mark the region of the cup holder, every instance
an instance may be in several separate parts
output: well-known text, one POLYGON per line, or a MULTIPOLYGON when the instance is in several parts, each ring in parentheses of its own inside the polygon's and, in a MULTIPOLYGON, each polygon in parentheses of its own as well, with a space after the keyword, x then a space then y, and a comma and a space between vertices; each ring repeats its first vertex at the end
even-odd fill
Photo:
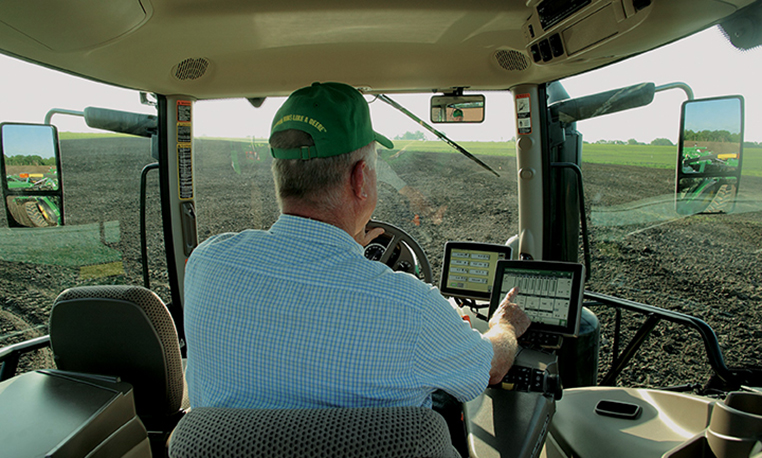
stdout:
POLYGON ((746 392, 735 392, 729 394, 723 403, 717 402, 712 412, 709 426, 706 431, 706 438, 709 446, 717 458, 748 456, 754 446, 758 441, 762 441, 762 394, 746 392))
POLYGON ((705 431, 665 454, 664 458, 723 458, 756 456, 761 451, 760 446, 762 442, 762 393, 742 392, 733 392, 728 395, 723 403, 719 401, 714 404, 710 417, 709 424, 705 431))

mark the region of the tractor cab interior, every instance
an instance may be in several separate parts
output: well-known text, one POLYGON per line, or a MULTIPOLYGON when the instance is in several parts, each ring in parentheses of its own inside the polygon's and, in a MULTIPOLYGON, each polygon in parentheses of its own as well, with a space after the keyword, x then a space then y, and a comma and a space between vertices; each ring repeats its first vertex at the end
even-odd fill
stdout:
POLYGON ((4 209, 0 219, 0 455, 73 457, 318 456, 458 456, 452 431, 441 416, 421 406, 273 410, 190 407, 184 374, 188 345, 183 322, 187 259, 201 242, 220 233, 268 229, 279 217, 268 138, 275 112, 291 92, 316 82, 341 81, 357 89, 369 104, 374 130, 394 139, 394 148, 377 148, 378 204, 368 226, 385 232, 363 247, 365 257, 434 286, 478 333, 488 332, 488 320, 511 287, 518 286, 517 303, 533 320, 507 377, 462 406, 466 455, 473 457, 762 457, 762 269, 759 264, 762 190, 762 133, 759 129, 762 94, 753 80, 762 68, 762 0, 600 0, 422 1, 364 5, 344 0, 278 5, 262 1, 64 0, 0 7, 0 95, 0 141, 4 209))

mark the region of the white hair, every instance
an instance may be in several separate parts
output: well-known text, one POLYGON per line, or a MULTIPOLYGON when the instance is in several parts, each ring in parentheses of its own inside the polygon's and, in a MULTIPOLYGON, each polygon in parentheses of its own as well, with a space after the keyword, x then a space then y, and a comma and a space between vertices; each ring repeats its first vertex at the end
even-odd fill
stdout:
MULTIPOLYGON (((324 158, 315 158, 307 160, 297 159, 273 159, 272 169, 275 182, 276 194, 280 208, 283 209, 283 199, 291 199, 298 200, 325 211, 334 210, 342 205, 341 196, 342 189, 340 185, 348 178, 355 164, 361 160, 365 161, 369 171, 375 169, 377 156, 376 149, 376 142, 374 141, 350 153, 324 158)), ((296 130, 286 130, 273 135, 270 140, 270 146, 283 149, 289 149, 315 145, 308 133, 296 130)))

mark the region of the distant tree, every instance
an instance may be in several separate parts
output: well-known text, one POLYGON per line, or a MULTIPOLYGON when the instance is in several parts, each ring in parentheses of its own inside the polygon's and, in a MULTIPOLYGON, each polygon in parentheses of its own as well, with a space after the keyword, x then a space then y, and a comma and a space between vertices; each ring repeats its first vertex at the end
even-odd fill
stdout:
POLYGON ((40 166, 55 165, 55 158, 53 157, 44 159, 37 155, 17 155, 15 156, 5 156, 5 161, 6 165, 15 166, 40 166))
POLYGON ((674 144, 669 139, 665 138, 656 138, 650 142, 650 145, 657 146, 674 146, 674 144))
POLYGON ((399 135, 395 137, 395 140, 425 140, 425 138, 424 133, 420 131, 416 131, 415 133, 407 132, 399 137, 399 135))
POLYGON ((689 129, 685 130, 683 137, 687 141, 723 142, 740 142, 740 133, 731 133, 726 130, 720 130, 712 131, 706 130, 695 132, 689 129))
POLYGON ((627 144, 630 145, 637 145, 641 144, 636 139, 632 138, 630 139, 628 139, 627 144))

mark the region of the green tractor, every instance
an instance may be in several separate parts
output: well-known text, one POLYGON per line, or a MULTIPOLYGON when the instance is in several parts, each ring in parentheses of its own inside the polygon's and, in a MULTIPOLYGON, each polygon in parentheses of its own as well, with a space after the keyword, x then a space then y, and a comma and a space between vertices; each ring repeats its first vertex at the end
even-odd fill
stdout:
MULTIPOLYGON (((678 155, 676 189, 676 209, 679 214, 686 215, 701 213, 730 213, 734 210, 741 176, 743 152, 742 134, 736 129, 732 133, 725 129, 712 131, 704 130, 697 135, 698 127, 707 115, 698 110, 684 107, 683 118, 687 119, 681 131, 681 147, 678 155)), ((723 112, 732 105, 739 105, 743 108, 743 100, 739 97, 733 97, 723 100, 715 98, 706 100, 706 106, 711 108, 707 112, 723 112)))
MULTIPOLYGON (((19 196, 7 196, 6 206, 16 222, 26 227, 43 227, 58 226, 62 224, 60 207, 54 197, 21 195, 19 196)), ((6 177, 8 188, 14 190, 37 191, 44 190, 48 191, 58 189, 58 180, 38 173, 20 173, 16 175, 10 175, 6 177)))
POLYGON ((736 169, 739 165, 739 153, 733 153, 717 154, 712 152, 709 148, 700 146, 683 147, 683 160, 682 167, 684 173, 691 173, 696 172, 700 173, 721 172, 725 172, 729 169, 736 169))

